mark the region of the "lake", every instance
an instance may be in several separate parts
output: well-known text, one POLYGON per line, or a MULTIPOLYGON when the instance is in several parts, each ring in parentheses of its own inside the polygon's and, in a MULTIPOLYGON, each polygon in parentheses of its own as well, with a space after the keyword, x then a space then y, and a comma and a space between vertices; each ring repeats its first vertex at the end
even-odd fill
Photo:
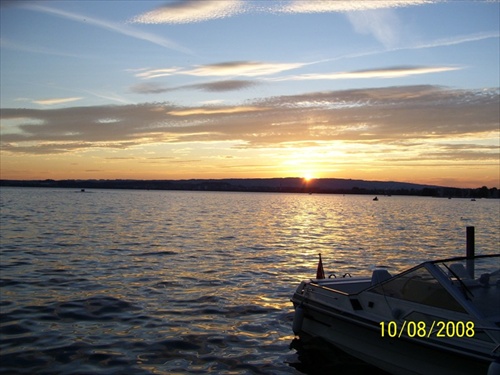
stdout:
POLYGON ((375 202, 372 196, 160 191, 48 189, 40 188, 0 188, 0 241, 1 247, 0 280, 0 372, 14 374, 284 374, 319 373, 318 366, 291 347, 294 337, 292 331, 293 310, 290 298, 301 279, 315 277, 319 252, 327 274, 368 274, 375 266, 386 266, 393 273, 426 260, 465 255, 466 226, 476 227, 476 254, 494 254, 500 247, 500 200, 445 199, 416 197, 382 196, 375 202))

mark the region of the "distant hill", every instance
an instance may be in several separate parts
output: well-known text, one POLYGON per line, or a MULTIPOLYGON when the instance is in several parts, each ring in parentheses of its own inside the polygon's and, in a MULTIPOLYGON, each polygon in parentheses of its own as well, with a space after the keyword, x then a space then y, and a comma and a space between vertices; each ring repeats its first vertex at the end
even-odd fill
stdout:
POLYGON ((362 194, 385 195, 413 195, 443 197, 483 198, 499 198, 498 189, 483 187, 475 189, 466 189, 390 181, 373 181, 346 179, 326 178, 315 179, 307 181, 302 178, 290 177, 289 178, 227 179, 200 179, 178 180, 125 180, 121 179, 111 180, 50 180, 0 180, 0 186, 37 187, 69 188, 84 189, 133 189, 166 190, 220 191, 274 192, 314 193, 319 194, 362 194))

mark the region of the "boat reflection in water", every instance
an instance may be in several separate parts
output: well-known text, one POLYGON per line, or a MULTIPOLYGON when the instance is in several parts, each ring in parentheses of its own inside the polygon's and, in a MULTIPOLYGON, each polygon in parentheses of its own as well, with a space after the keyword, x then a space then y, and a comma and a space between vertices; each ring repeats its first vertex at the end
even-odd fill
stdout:
POLYGON ((302 342, 310 342, 311 338, 320 338, 334 345, 349 354, 392 374, 496 374, 500 374, 500 254, 429 261, 394 276, 384 269, 375 269, 370 277, 353 277, 312 279, 301 282, 292 297, 295 310, 293 329, 302 342))

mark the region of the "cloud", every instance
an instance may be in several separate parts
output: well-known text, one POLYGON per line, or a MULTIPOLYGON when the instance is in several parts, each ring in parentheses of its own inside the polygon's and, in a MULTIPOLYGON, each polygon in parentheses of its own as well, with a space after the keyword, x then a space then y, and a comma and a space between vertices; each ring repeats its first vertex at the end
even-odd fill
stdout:
POLYGON ((190 85, 190 87, 201 90, 213 92, 236 91, 249 88, 253 86, 258 85, 258 82, 254 81, 244 80, 222 80, 224 81, 209 82, 209 83, 190 85))
POLYGON ((227 0, 223 1, 217 0, 185 0, 167 4, 132 18, 130 22, 150 24, 178 24, 200 22, 224 18, 244 13, 319 13, 363 11, 370 10, 413 6, 435 2, 430 0, 394 0, 340 1, 322 0, 306 1, 302 0, 294 1, 259 1, 227 0))
POLYGON ((160 69, 149 69, 139 70, 141 71, 134 76, 145 79, 157 78, 162 77, 174 75, 176 73, 180 71, 180 68, 164 68, 160 69))
POLYGON ((37 45, 31 45, 23 43, 19 43, 9 39, 2 37, 0 40, 0 47, 20 51, 32 53, 37 53, 58 56, 77 58, 81 59, 84 58, 89 58, 81 54, 69 53, 56 50, 49 48, 44 47, 37 45))
POLYGON ((157 94, 177 90, 193 89, 211 92, 217 92, 236 91, 249 88, 258 84, 258 82, 246 80, 221 80, 223 81, 218 81, 199 84, 182 85, 177 87, 167 88, 155 83, 139 83, 131 87, 130 90, 135 93, 144 94, 157 94))
POLYGON ((236 61, 234 62, 227 62, 200 66, 191 70, 184 71, 183 74, 186 74, 196 76, 246 76, 251 77, 276 74, 287 70, 296 69, 308 65, 305 63, 267 63, 251 61, 236 61))
MULTIPOLYGON (((306 63, 270 63, 250 61, 238 61, 204 65, 193 68, 182 69, 178 68, 169 68, 141 70, 134 76, 144 79, 156 78, 178 74, 205 77, 232 77, 236 76, 249 77, 257 77, 276 74, 295 69, 308 65, 317 64, 322 61, 306 63)), ((439 73, 464 69, 458 66, 395 66, 384 68, 341 72, 304 74, 292 76, 262 78, 263 81, 312 80, 366 79, 395 78, 417 75, 439 73)), ((130 89, 137 93, 159 93, 181 89, 198 89, 208 91, 227 91, 245 89, 260 83, 253 81, 228 79, 209 83, 185 85, 171 88, 166 88, 157 84, 137 84, 130 89)))
POLYGON ((435 143, 432 151, 427 150, 419 154, 418 160, 410 156, 385 157, 384 160, 390 162, 401 162, 412 163, 421 165, 423 161, 431 161, 440 160, 445 164, 448 160, 461 161, 465 161, 466 162, 470 160, 481 161, 481 165, 498 165, 499 159, 499 145, 489 145, 473 144, 469 143, 465 144, 457 144, 435 143))
POLYGON ((41 105, 55 105, 60 104, 67 103, 80 100, 84 98, 81 97, 72 97, 68 98, 54 98, 38 100, 34 100, 33 103, 41 105))
MULTIPOLYGON (((140 69, 130 70, 135 73, 135 77, 147 80, 177 75, 185 75, 199 77, 256 77, 277 74, 289 70, 297 69, 306 65, 314 64, 317 62, 309 63, 269 63, 253 61, 231 61, 220 63, 201 65, 184 69, 176 67, 148 69, 140 69)), ((176 90, 193 89, 214 92, 233 91, 246 89, 259 84, 259 82, 247 80, 233 79, 225 79, 223 80, 205 83, 184 85, 168 88, 156 83, 141 83, 134 85, 129 89, 133 92, 143 94, 156 94, 176 90)))
POLYGON ((374 69, 361 70, 346 72, 320 73, 296 75, 298 76, 272 78, 268 80, 272 81, 291 80, 327 80, 352 79, 397 78, 415 75, 438 73, 463 69, 462 67, 452 66, 397 66, 393 67, 374 69))
MULTIPOLYGON (((338 142, 375 146, 406 145, 405 149, 411 147, 423 150, 425 145, 433 148, 436 142, 449 143, 448 139, 464 139, 460 144, 485 142, 498 148, 500 99, 499 89, 481 90, 457 90, 425 85, 307 93, 300 95, 273 97, 233 106, 216 105, 199 107, 178 106, 171 103, 64 108, 60 109, 2 109, 2 152, 31 154, 71 152, 92 149, 121 149, 158 143, 171 144, 190 142, 233 142, 239 149, 296 147, 301 144, 319 147, 338 142)), ((480 153, 484 159, 498 160, 498 155, 491 149, 482 149, 472 145, 468 152, 459 152, 467 158, 480 153)), ((465 145, 462 149, 446 150, 450 152, 465 151, 465 145)))
POLYGON ((35 11, 42 12, 89 25, 95 26, 115 32, 138 39, 144 40, 166 48, 176 50, 180 52, 191 54, 193 52, 169 39, 162 37, 130 27, 130 26, 96 18, 81 14, 66 11, 42 5, 38 2, 22 2, 19 6, 35 11))
POLYGON ((409 50, 414 50, 432 48, 455 45, 466 43, 479 41, 487 39, 500 38, 500 32, 496 31, 491 32, 479 33, 465 35, 459 35, 447 38, 442 38, 429 41, 420 42, 416 43, 412 42, 404 45, 400 44, 391 48, 387 48, 361 52, 348 54, 330 58, 308 64, 311 64, 336 61, 346 59, 366 57, 383 54, 390 52, 409 50))
POLYGON ((258 107, 249 107, 243 106, 245 107, 224 107, 216 108, 212 107, 198 108, 193 108, 181 110, 177 110, 168 112, 168 114, 176 116, 183 116, 202 115, 225 114, 232 114, 243 113, 268 110, 266 108, 258 107))
POLYGON ((400 44, 400 40, 402 31, 402 26, 398 16, 393 10, 397 8, 413 6, 435 3, 437 1, 429 0, 385 0, 339 1, 322 0, 308 1, 297 0, 285 5, 280 8, 280 12, 291 13, 329 13, 336 12, 345 14, 357 33, 372 35, 387 48, 392 48, 400 44))
POLYGON ((310 64, 315 64, 315 62, 311 63, 269 63, 253 61, 232 61, 213 64, 202 65, 191 68, 185 69, 174 67, 170 68, 150 69, 141 71, 134 75, 139 78, 148 79, 169 76, 176 74, 207 77, 220 76, 226 77, 231 76, 239 76, 254 77, 279 73, 289 70, 297 69, 310 64))
POLYGON ((284 5, 279 9, 283 12, 292 13, 316 13, 345 12, 364 11, 377 9, 394 8, 420 5, 432 3, 436 1, 424 0, 362 0, 354 1, 350 0, 344 1, 319 0, 311 1, 296 0, 284 5))
POLYGON ((355 31, 362 34, 371 34, 388 49, 396 46, 400 43, 401 29, 402 29, 400 21, 393 9, 378 9, 359 12, 351 12, 347 13, 347 17, 353 26, 355 31))
POLYGON ((471 42, 480 41, 485 39, 498 38, 500 37, 500 32, 496 31, 492 32, 479 33, 466 35, 460 35, 449 38, 445 38, 434 40, 434 41, 417 44, 411 46, 407 49, 418 49, 431 48, 454 45, 471 42))
POLYGON ((157 94, 167 92, 172 90, 155 83, 140 83, 133 85, 130 89, 130 91, 140 94, 157 94))
POLYGON ((228 17, 242 12, 244 3, 239 0, 205 0, 201 1, 197 0, 186 0, 168 4, 135 17, 130 22, 137 23, 153 24, 168 23, 178 24, 187 23, 198 22, 228 17))

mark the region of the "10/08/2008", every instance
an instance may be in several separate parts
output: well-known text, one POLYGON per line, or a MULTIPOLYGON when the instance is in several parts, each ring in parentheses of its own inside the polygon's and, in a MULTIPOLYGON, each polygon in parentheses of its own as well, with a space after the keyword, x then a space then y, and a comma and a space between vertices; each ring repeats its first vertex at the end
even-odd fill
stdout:
POLYGON ((429 325, 423 321, 403 321, 400 326, 396 321, 390 321, 388 322, 380 322, 379 324, 381 328, 381 337, 399 338, 404 334, 409 337, 429 338, 432 337, 446 338, 461 337, 467 337, 471 338, 475 336, 474 322, 470 321, 465 322, 461 321, 447 321, 433 321, 431 325, 429 325))

